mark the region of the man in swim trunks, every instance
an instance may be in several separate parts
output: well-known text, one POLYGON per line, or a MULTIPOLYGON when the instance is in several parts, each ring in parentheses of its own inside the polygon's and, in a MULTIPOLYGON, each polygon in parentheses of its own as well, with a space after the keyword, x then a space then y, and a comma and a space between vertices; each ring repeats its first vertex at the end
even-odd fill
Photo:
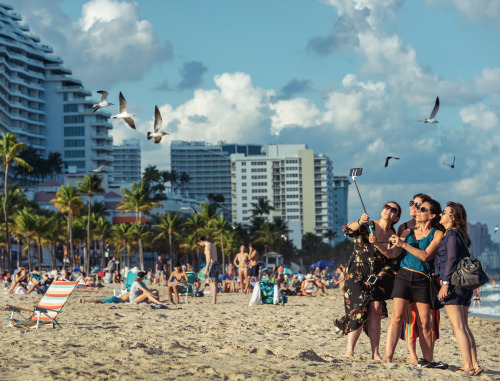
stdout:
POLYGON ((259 264, 258 266, 259 255, 257 251, 255 249, 252 242, 250 243, 249 244, 249 257, 250 261, 249 265, 248 276, 246 282, 246 288, 249 292, 250 288, 250 284, 253 277, 255 283, 259 281, 259 264))
POLYGON ((217 285, 219 280, 220 270, 219 262, 217 260, 217 251, 215 245, 207 240, 205 237, 198 237, 197 240, 198 245, 206 247, 205 248, 206 266, 203 273, 207 277, 210 287, 212 294, 212 304, 216 304, 217 300, 217 285))

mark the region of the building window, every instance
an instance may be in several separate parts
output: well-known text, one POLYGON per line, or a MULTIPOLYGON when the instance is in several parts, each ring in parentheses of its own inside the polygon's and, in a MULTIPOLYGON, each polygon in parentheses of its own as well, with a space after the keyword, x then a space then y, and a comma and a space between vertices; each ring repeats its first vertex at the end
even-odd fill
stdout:
POLYGON ((66 114, 66 112, 78 112, 78 104, 66 104, 63 106, 63 110, 66 114))
POLYGON ((247 207, 247 203, 242 203, 242 207, 247 207))
POLYGON ((78 136, 84 136, 85 134, 84 128, 83 126, 79 126, 77 127, 64 127, 64 135, 65 137, 78 136))
POLYGON ((85 141, 80 139, 81 140, 65 140, 64 143, 64 147, 84 147, 85 145, 85 141))
POLYGON ((65 124, 69 124, 84 123, 84 117, 81 115, 68 115, 64 116, 64 122, 65 124))
POLYGON ((67 158, 84 158, 85 156, 85 151, 83 150, 68 150, 64 151, 64 157, 67 158))
POLYGON ((247 191, 248 190, 244 189, 242 191, 243 194, 247 193, 247 191))
POLYGON ((242 169, 241 172, 244 173, 246 172, 246 169, 242 169))
POLYGON ((81 169, 85 168, 85 162, 83 161, 66 161, 65 163, 69 166, 75 166, 79 169, 81 169))
POLYGON ((247 185, 246 181, 245 183, 242 183, 242 186, 247 186, 247 185))
POLYGON ((242 199, 243 200, 247 200, 247 196, 243 196, 242 199))

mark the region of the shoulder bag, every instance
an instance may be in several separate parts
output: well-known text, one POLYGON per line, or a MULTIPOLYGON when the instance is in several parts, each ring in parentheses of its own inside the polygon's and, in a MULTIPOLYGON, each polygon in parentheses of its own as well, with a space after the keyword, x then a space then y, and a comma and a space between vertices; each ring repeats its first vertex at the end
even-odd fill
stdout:
POLYGON ((462 258, 458 263, 456 269, 451 275, 450 284, 455 287, 469 290, 473 290, 485 284, 489 281, 489 277, 484 271, 480 262, 477 258, 472 257, 471 250, 464 240, 460 233, 457 234, 463 244, 467 249, 469 253, 469 256, 462 258))

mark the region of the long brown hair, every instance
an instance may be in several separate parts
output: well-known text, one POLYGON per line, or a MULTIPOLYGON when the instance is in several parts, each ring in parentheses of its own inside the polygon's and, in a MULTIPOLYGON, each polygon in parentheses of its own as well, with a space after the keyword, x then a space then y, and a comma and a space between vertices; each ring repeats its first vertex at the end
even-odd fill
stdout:
POLYGON ((463 205, 459 203, 447 201, 447 206, 451 208, 452 212, 452 225, 449 229, 454 229, 458 231, 462 236, 466 242, 470 247, 471 241, 467 229, 467 214, 463 205))
POLYGON ((420 193, 413 196, 413 201, 416 198, 420 198, 422 201, 422 203, 432 200, 432 196, 431 198, 429 195, 421 193, 420 193))
POLYGON ((435 217, 431 219, 430 223, 432 228, 436 228, 436 229, 444 232, 445 231, 444 227, 440 224, 440 218, 442 211, 440 203, 437 201, 432 199, 427 201, 426 202, 430 204, 430 213, 435 215, 435 217))

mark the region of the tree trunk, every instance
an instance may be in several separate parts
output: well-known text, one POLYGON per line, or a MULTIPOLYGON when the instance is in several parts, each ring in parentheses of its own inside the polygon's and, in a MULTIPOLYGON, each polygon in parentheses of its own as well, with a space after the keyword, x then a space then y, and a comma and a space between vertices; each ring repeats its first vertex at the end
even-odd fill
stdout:
POLYGON ((221 244, 222 260, 222 274, 225 274, 225 258, 223 244, 223 233, 221 233, 220 240, 221 244))
POLYGON ((9 161, 6 161, 5 169, 4 188, 4 195, 3 206, 5 226, 5 232, 7 247, 7 258, 9 273, 13 273, 12 253, 11 248, 11 243, 8 224, 7 207, 7 185, 8 177, 9 161))
POLYGON ((87 234, 86 251, 84 257, 84 270, 88 275, 89 273, 90 261, 90 228, 91 208, 91 204, 92 198, 89 194, 88 213, 87 230, 87 234))
POLYGON ((30 240, 30 236, 28 236, 28 246, 27 250, 28 262, 28 269, 30 273, 32 268, 31 263, 31 259, 30 246, 31 242, 30 240))
POLYGON ((73 245, 72 234, 72 216, 70 210, 68 213, 68 227, 69 243, 69 247, 72 264, 73 270, 75 267, 75 254, 73 245))
POLYGON ((17 244, 17 267, 18 269, 21 265, 22 245, 21 247, 20 243, 20 239, 18 235, 17 244))
POLYGON ((39 238, 37 243, 38 249, 37 254, 38 270, 41 271, 43 257, 42 250, 41 240, 39 238))
POLYGON ((139 237, 138 240, 139 259, 139 266, 140 270, 144 271, 144 261, 143 254, 142 241, 142 237, 139 237))
POLYGON ((169 254, 170 259, 169 264, 169 269, 171 275, 173 268, 173 260, 172 243, 172 236, 173 235, 169 234, 169 240, 170 256, 169 254))
POLYGON ((104 240, 100 239, 99 241, 100 257, 101 255, 100 266, 102 269, 104 266, 104 240))

